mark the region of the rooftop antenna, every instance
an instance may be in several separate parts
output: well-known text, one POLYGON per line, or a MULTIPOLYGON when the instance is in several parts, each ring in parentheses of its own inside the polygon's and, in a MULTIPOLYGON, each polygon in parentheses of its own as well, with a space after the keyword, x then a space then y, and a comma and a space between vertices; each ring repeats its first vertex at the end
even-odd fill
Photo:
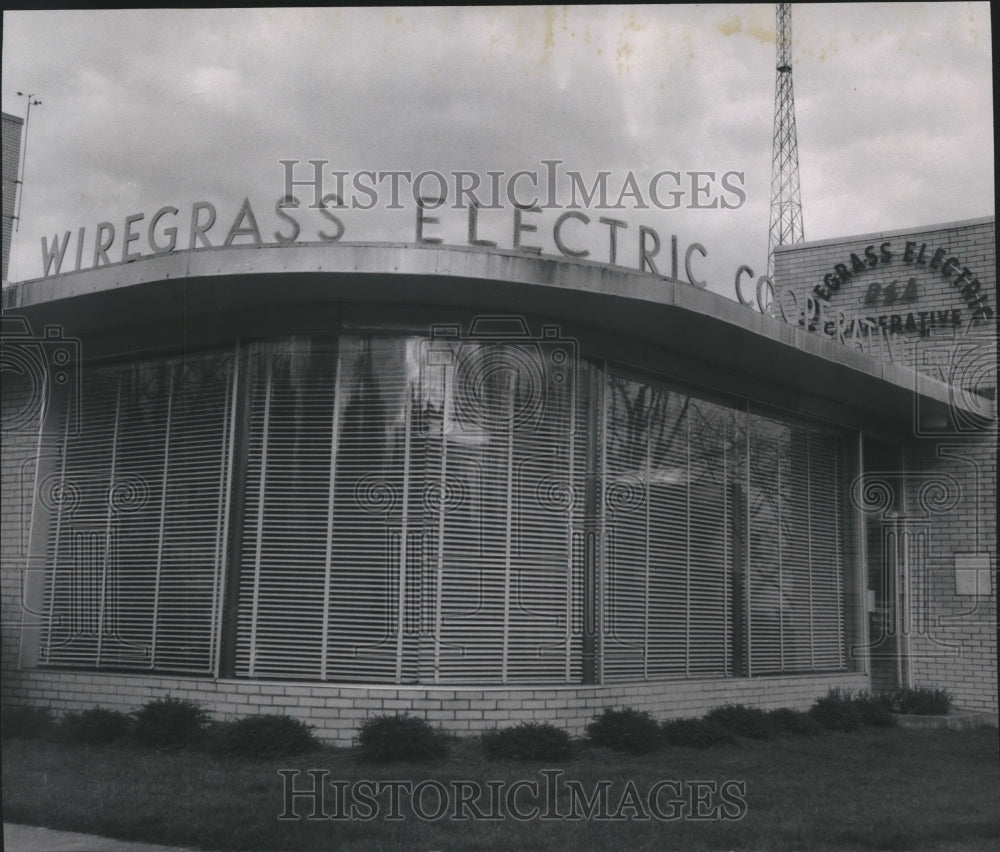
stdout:
POLYGON ((776 80, 773 134, 771 197, 768 256, 768 276, 774 277, 774 250, 776 246, 803 242, 804 237, 792 76, 791 41, 791 3, 778 3, 776 7, 776 80))
POLYGON ((19 231, 20 215, 21 204, 23 197, 23 191, 29 123, 31 107, 41 105, 42 101, 36 98, 34 93, 25 94, 19 90, 16 95, 27 98, 27 109, 24 126, 24 136, 21 154, 22 156, 20 171, 17 208, 15 216, 15 232, 19 231))

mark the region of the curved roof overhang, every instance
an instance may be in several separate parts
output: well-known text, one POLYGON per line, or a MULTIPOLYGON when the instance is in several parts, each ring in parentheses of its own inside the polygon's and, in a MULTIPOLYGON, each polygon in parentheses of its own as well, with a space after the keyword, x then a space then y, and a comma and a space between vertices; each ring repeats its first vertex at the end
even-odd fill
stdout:
POLYGON ((299 243, 294 244, 201 249, 141 258, 134 261, 11 284, 3 292, 4 312, 25 316, 33 325, 60 324, 72 335, 250 310, 336 302, 394 303, 473 308, 541 315, 613 331, 678 354, 686 362, 739 378, 738 383, 778 385, 792 410, 860 427, 871 423, 905 436, 914 434, 914 416, 940 420, 955 411, 984 423, 994 420, 994 401, 956 390, 943 382, 900 365, 885 362, 819 334, 813 334, 711 292, 680 281, 596 263, 489 249, 405 244, 299 243))

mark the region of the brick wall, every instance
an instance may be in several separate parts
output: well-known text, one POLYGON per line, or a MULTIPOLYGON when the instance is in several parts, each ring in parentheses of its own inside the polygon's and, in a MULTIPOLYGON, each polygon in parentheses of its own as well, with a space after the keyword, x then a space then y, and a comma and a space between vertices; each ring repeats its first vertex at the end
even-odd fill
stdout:
POLYGON ((857 690, 867 687, 867 676, 858 674, 693 681, 632 685, 564 687, 547 689, 378 687, 203 679, 99 673, 50 672, 25 669, 4 684, 4 697, 7 704, 48 706, 58 713, 100 706, 129 711, 154 698, 169 696, 201 702, 218 721, 265 713, 287 714, 314 726, 318 737, 337 745, 350 745, 361 722, 370 716, 408 712, 461 736, 527 721, 546 721, 565 729, 572 735, 582 735, 587 722, 604 708, 628 706, 649 711, 659 718, 698 716, 712 708, 733 701, 763 708, 790 707, 804 710, 833 687, 857 690))
POLYGON ((23 119, 6 113, 2 113, 2 128, 0 132, 2 155, 2 279, 7 280, 9 259, 15 210, 16 190, 19 170, 23 119))
POLYGON ((789 321, 799 320, 794 308, 805 309, 810 295, 816 304, 823 302, 830 323, 826 329, 832 333, 838 310, 848 322, 867 316, 886 329, 846 343, 883 359, 933 372, 920 347, 970 331, 991 335, 997 313, 995 221, 992 217, 947 225, 888 232, 781 247, 775 251, 775 291, 789 321), (826 286, 830 295, 827 301, 814 296, 814 288, 826 286), (784 291, 793 290, 797 301, 784 291))
POLYGON ((907 462, 918 475, 909 478, 908 511, 912 528, 926 530, 926 556, 915 555, 911 569, 912 618, 913 634, 910 638, 910 670, 914 686, 947 687, 959 707, 997 712, 996 549, 996 431, 977 439, 966 438, 950 442, 923 440, 907 455, 907 462), (990 573, 986 583, 980 582, 981 594, 957 594, 955 565, 956 556, 978 556, 990 573))
MULTIPOLYGON (((910 615, 903 624, 909 645, 908 671, 912 685, 948 688, 959 707, 997 712, 996 638, 996 421, 982 429, 961 416, 945 426, 929 428, 916 417, 910 434, 893 436, 904 448, 905 526, 913 538, 910 559, 910 615), (956 593, 955 556, 978 556, 989 569, 989 588, 976 596, 956 593)), ((972 388, 991 399, 996 413, 996 317, 997 311, 995 218, 789 246, 775 252, 775 287, 779 298, 787 288, 795 292, 801 309, 816 287, 838 282, 828 301, 831 311, 842 311, 847 319, 866 316, 884 324, 883 346, 865 350, 876 356, 912 367, 959 388, 972 388), (885 300, 892 283, 899 298, 909 285, 916 301, 885 300), (984 321, 973 322, 977 310, 984 321)), ((791 320, 794 300, 786 294, 786 313, 791 320)))
POLYGON ((0 587, 2 591, 2 608, 0 612, 0 662, 4 687, 17 669, 22 614, 21 597, 24 573, 28 568, 28 526, 34 482, 34 460, 37 455, 38 401, 37 393, 26 379, 11 371, 5 371, 3 377, 2 396, 4 426, 17 426, 4 429, 0 473, 0 587))

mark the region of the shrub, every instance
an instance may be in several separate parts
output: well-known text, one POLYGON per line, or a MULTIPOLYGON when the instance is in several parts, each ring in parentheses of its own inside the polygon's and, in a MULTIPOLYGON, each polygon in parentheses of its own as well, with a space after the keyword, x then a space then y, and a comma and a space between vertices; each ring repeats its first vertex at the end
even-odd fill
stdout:
POLYGON ((286 715, 261 715, 242 718, 232 722, 218 723, 212 726, 206 739, 206 749, 214 753, 225 754, 263 759, 301 754, 316 750, 319 744, 313 735, 311 726, 299 720, 286 715))
POLYGON ((901 689, 894 692, 891 698, 893 712, 905 714, 932 715, 943 715, 948 713, 950 709, 952 698, 946 689, 934 689, 927 687, 901 689))
POLYGON ((862 691, 852 700, 858 715, 859 720, 862 725, 872 727, 892 727, 895 723, 891 710, 891 703, 886 696, 872 695, 866 691, 862 691))
POLYGON ((49 708, 31 706, 15 706, 6 708, 2 712, 2 739, 14 738, 33 739, 46 737, 53 730, 54 720, 49 708))
POLYGON ((168 698, 151 700, 133 713, 134 721, 132 728, 132 737, 141 745, 157 748, 185 748, 199 743, 208 717, 202 707, 195 702, 181 699, 168 698))
POLYGON ((487 756, 493 759, 529 760, 563 760, 571 754, 571 741, 567 732, 548 723, 524 723, 513 727, 483 733, 482 738, 483 747, 487 756))
POLYGON ((99 707, 85 710, 78 713, 70 713, 63 717, 59 726, 59 738, 75 743, 96 744, 108 743, 123 738, 128 732, 131 720, 127 714, 114 710, 99 707))
POLYGON ((362 758, 374 762, 403 761, 413 762, 438 759, 446 756, 449 752, 447 735, 432 726, 424 719, 404 715, 396 716, 382 715, 369 718, 360 726, 358 738, 362 758))
POLYGON ((728 704, 713 709, 705 716, 706 720, 714 723, 740 736, 755 739, 769 739, 775 736, 776 728, 766 711, 739 704, 728 704))
POLYGON ((828 729, 842 731, 854 731, 861 727, 861 721, 858 709, 851 697, 850 690, 842 691, 838 689, 831 689, 828 695, 817 700, 810 709, 809 713, 815 720, 828 729))
POLYGON ((823 727, 816 719, 807 713, 793 710, 787 707, 769 711, 768 717, 776 729, 789 733, 799 735, 816 735, 823 727))
POLYGON ((608 709, 595 716, 587 726, 587 737, 593 745, 606 747, 635 754, 640 754, 655 750, 660 744, 660 731, 658 723, 648 712, 636 710, 632 708, 608 709))
POLYGON ((668 745, 704 749, 720 743, 729 744, 735 744, 737 740, 730 731, 713 721, 706 719, 698 719, 685 718, 664 721, 661 726, 661 733, 663 742, 668 745))

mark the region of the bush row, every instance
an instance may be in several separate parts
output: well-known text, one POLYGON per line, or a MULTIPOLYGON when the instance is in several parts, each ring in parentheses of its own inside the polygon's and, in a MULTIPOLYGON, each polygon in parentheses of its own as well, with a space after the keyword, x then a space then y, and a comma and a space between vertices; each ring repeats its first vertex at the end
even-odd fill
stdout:
POLYGON ((199 748, 211 753, 266 758, 303 753, 320 747, 309 726, 285 715, 263 715, 248 717, 231 722, 212 722, 203 708, 195 702, 169 697, 150 701, 131 714, 99 707, 67 714, 57 722, 48 709, 35 707, 12 707, 3 711, 3 738, 43 738, 82 744, 101 744, 124 740, 145 747, 160 749, 199 748))
MULTIPOLYGON (((768 739, 784 735, 814 735, 824 729, 846 731, 894 725, 893 712, 946 713, 951 703, 945 690, 911 689, 875 694, 833 690, 815 702, 808 712, 780 709, 768 711, 739 704, 729 704, 715 708, 704 717, 657 721, 650 713, 630 708, 608 709, 593 717, 586 730, 586 744, 637 754, 652 752, 663 746, 706 748, 721 744, 736 744, 739 738, 768 739)), ((3 713, 3 737, 52 737, 69 742, 93 744, 124 740, 159 749, 198 748, 213 754, 266 758, 306 753, 320 747, 309 725, 285 715, 258 715, 231 722, 211 722, 203 708, 195 702, 167 697, 150 701, 131 714, 100 708, 65 715, 57 724, 47 709, 30 707, 10 708, 3 713)), ((381 715, 368 718, 360 727, 358 737, 360 758, 372 762, 435 760, 447 756, 452 738, 420 717, 381 715)), ((526 723, 482 734, 483 751, 490 760, 563 760, 571 754, 572 742, 565 730, 546 723, 526 723)))
MULTIPOLYGON (((852 731, 864 726, 886 726, 894 723, 887 697, 831 691, 827 696, 818 700, 807 713, 785 708, 767 711, 738 704, 728 704, 711 710, 705 717, 674 719, 658 722, 650 713, 632 708, 608 709, 593 717, 587 726, 584 744, 635 754, 651 753, 664 746, 702 748, 735 743, 741 738, 765 740, 780 736, 815 735, 825 729, 852 731)), ((377 716, 362 724, 359 739, 362 759, 377 761, 415 761, 446 756, 449 739, 424 720, 405 716, 377 716)), ((565 730, 546 723, 526 723, 482 734, 483 751, 489 759, 525 760, 561 760, 571 755, 572 742, 565 730)))
POLYGON ((900 689, 880 692, 873 694, 863 690, 854 697, 849 691, 833 690, 814 704, 810 712, 826 727, 837 730, 850 731, 867 726, 890 726, 895 724, 894 714, 943 715, 949 712, 951 705, 951 697, 947 690, 922 687, 900 689))

